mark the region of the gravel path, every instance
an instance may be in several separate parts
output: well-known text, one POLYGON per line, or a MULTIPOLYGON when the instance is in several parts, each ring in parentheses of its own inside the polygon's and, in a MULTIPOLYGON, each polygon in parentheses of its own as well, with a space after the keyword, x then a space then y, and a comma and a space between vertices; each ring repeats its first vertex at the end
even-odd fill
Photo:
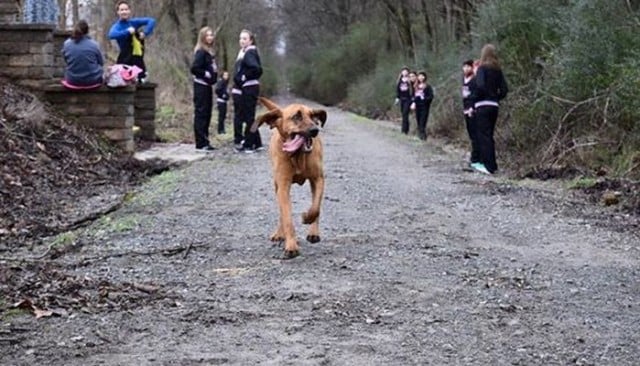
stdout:
POLYGON ((322 242, 315 244, 303 242, 306 232, 299 215, 310 205, 309 185, 293 187, 295 226, 301 245, 301 257, 287 261, 279 259, 282 249, 267 240, 278 220, 267 153, 240 155, 225 147, 202 160, 160 176, 139 188, 123 208, 74 235, 79 248, 57 258, 54 265, 69 276, 85 281, 78 293, 95 294, 94 301, 56 316, 37 320, 27 315, 2 320, 0 339, 18 336, 18 342, 0 342, 1 365, 527 365, 637 365, 640 354, 640 238, 623 224, 602 223, 601 209, 583 204, 563 189, 534 182, 514 182, 499 176, 489 177, 461 171, 461 151, 400 135, 398 128, 330 108, 324 132, 326 187, 320 222, 322 242))

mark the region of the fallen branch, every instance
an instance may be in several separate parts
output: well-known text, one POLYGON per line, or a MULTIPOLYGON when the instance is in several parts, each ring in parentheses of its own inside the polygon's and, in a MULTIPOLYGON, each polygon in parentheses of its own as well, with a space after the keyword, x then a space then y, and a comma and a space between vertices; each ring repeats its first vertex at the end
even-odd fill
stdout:
POLYGON ((114 258, 128 256, 150 256, 158 254, 161 254, 168 257, 181 253, 191 248, 197 248, 206 247, 206 244, 200 244, 196 245, 190 244, 187 246, 180 246, 172 248, 157 249, 149 251, 128 251, 108 254, 106 255, 83 258, 80 262, 85 263, 98 260, 104 260, 110 258, 114 258))

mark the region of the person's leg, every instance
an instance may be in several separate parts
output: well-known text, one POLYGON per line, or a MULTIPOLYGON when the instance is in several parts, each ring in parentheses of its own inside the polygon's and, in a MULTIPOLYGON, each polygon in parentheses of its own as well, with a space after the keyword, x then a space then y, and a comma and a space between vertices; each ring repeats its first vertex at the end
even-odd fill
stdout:
POLYGON ((203 85, 204 89, 204 100, 205 98, 204 104, 205 108, 203 132, 205 138, 206 146, 210 146, 209 135, 209 130, 211 122, 213 106, 213 94, 212 87, 203 85))
POLYGON ((255 120, 256 109, 259 91, 256 86, 254 86, 243 88, 243 106, 244 112, 243 121, 247 124, 245 128, 245 141, 243 147, 248 150, 254 150, 262 142, 257 141, 260 137, 258 133, 250 131, 252 125, 255 120))
POLYGON ((194 92, 193 96, 194 108, 194 124, 195 146, 197 149, 205 147, 208 143, 205 138, 204 128, 206 123, 206 86, 194 82, 194 92))
POLYGON ((232 94, 233 102, 233 121, 234 141, 234 145, 239 146, 242 142, 243 138, 242 123, 242 94, 232 94))
POLYGON ((497 118, 498 108, 494 107, 481 107, 476 110, 476 115, 475 122, 477 127, 475 131, 479 150, 479 160, 490 173, 494 173, 497 169, 497 166, 495 156, 495 147, 493 135, 495 124, 497 118))
POLYGON ((218 121, 217 128, 218 134, 224 134, 225 132, 225 123, 227 107, 227 103, 219 103, 221 102, 217 103, 218 111, 218 121))
POLYGON ((425 117, 426 117, 426 113, 425 106, 420 105, 416 107, 416 111, 417 127, 418 136, 421 140, 425 140, 426 138, 425 126, 426 122, 425 117))
POLYGON ((411 100, 409 99, 404 99, 400 101, 400 106, 401 110, 402 118, 401 132, 404 134, 408 134, 409 130, 409 120, 410 110, 411 100))
POLYGON ((430 111, 430 104, 427 104, 424 111, 423 122, 423 140, 426 140, 427 138, 427 130, 428 122, 430 111))
POLYGON ((475 129, 476 129, 474 117, 466 114, 464 115, 466 128, 468 133, 470 144, 470 162, 471 164, 479 162, 479 153, 478 146, 475 129))

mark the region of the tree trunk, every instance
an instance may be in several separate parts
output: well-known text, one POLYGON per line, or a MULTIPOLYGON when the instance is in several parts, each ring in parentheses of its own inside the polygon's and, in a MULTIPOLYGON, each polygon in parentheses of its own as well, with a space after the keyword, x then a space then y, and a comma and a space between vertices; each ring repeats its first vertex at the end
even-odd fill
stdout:
POLYGON ((411 21, 406 2, 398 2, 391 0, 384 0, 384 4, 386 9, 391 16, 390 18, 394 23, 396 28, 406 57, 415 61, 416 59, 414 38, 411 26, 411 21))

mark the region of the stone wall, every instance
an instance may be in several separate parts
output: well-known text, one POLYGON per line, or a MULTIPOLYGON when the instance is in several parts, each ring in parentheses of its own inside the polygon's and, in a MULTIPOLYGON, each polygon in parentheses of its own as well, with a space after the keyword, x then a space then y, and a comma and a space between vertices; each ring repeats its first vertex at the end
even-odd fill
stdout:
POLYGON ((150 83, 136 85, 135 102, 135 120, 134 125, 140 128, 136 133, 136 137, 146 141, 156 141, 155 124, 155 116, 156 102, 155 91, 158 84, 150 83))
POLYGON ((53 51, 54 61, 53 68, 54 66, 53 74, 54 78, 62 79, 64 76, 64 71, 66 65, 62 54, 62 50, 64 42, 70 37, 70 32, 57 30, 53 34, 53 51))
POLYGON ((54 75, 55 65, 53 34, 54 26, 43 24, 0 24, 0 75, 9 78, 17 84, 33 88, 37 88, 51 81, 54 75))
POLYGON ((20 14, 20 9, 16 0, 0 0, 0 24, 5 24, 18 22, 20 14))
POLYGON ((110 89, 104 86, 96 90, 75 91, 66 89, 61 85, 49 85, 44 88, 44 99, 49 102, 64 115, 73 119, 78 123, 100 132, 108 139, 128 153, 134 152, 135 148, 133 137, 134 113, 134 106, 136 91, 136 86, 131 86, 115 89, 110 89))

